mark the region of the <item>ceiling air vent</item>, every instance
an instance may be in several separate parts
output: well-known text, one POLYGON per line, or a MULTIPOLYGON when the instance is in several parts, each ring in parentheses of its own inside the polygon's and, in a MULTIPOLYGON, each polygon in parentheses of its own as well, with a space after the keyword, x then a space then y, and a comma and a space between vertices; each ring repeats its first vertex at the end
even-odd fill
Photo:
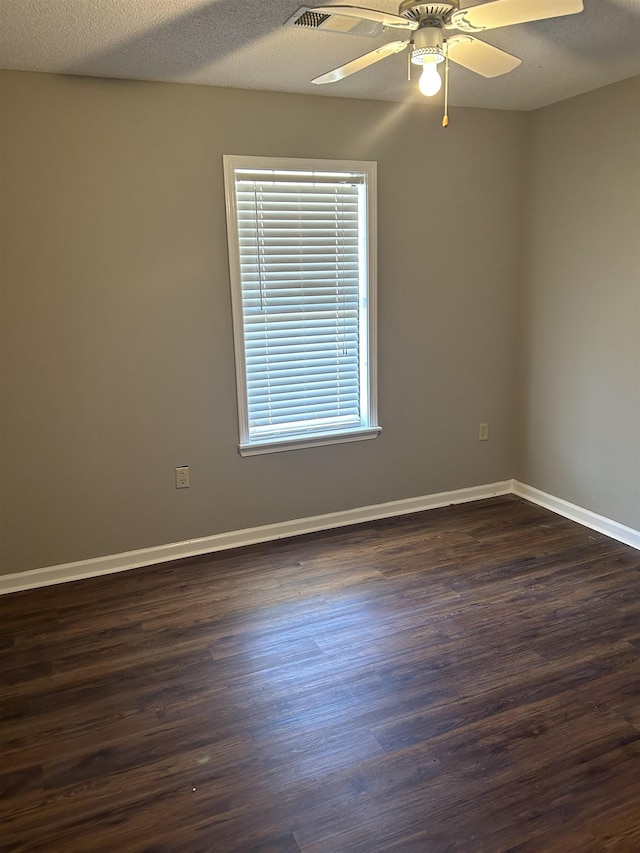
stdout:
POLYGON ((385 27, 377 22, 336 14, 319 13, 308 7, 302 7, 283 24, 289 26, 300 27, 331 32, 343 33, 374 38, 385 32, 385 27))
POLYGON ((318 13, 310 10, 306 10, 293 21, 293 25, 314 28, 318 28, 331 17, 329 14, 318 13))

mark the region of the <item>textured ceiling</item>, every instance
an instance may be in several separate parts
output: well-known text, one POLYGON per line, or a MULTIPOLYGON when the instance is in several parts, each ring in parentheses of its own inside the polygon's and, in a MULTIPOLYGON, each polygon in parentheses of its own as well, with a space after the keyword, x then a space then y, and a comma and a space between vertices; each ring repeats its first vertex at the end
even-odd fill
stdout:
MULTIPOLYGON (((0 62, 3 68, 123 78, 179 82, 239 88, 399 101, 423 100, 417 91, 417 80, 406 82, 406 54, 394 55, 342 81, 322 86, 311 85, 310 79, 389 41, 405 37, 392 30, 375 39, 356 36, 286 27, 282 25, 303 3, 295 0, 97 0, 0 0, 0 62)), ((522 65, 502 78, 486 79, 452 64, 450 101, 453 105, 531 110, 640 73, 640 0, 584 0, 585 10, 580 14, 486 32, 482 39, 522 58, 522 65)), ((396 13, 396 0, 364 0, 358 4, 396 13)), ((462 6, 476 5, 476 0, 463 1, 462 6)))

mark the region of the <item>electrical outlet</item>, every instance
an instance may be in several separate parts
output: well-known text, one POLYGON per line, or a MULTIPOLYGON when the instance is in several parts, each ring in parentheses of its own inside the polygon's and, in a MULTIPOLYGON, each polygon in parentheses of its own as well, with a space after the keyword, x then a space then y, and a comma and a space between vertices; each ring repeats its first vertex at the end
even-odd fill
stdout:
POLYGON ((190 485, 189 468, 188 466, 180 466, 175 468, 175 481, 177 489, 185 488, 189 488, 190 485))
POLYGON ((479 423, 479 433, 478 437, 480 441, 487 441, 489 438, 489 423, 479 423))

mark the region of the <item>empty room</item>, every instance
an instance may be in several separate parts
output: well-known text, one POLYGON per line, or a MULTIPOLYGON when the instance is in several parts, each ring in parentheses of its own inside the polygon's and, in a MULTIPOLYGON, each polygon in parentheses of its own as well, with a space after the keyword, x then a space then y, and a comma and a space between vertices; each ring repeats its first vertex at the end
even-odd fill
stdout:
POLYGON ((238 0, 4 0, 0 14, 0 850, 72 853, 158 851, 300 853, 620 853, 640 850, 640 5, 634 0, 503 0, 301 7, 295 0, 243 3, 238 0))

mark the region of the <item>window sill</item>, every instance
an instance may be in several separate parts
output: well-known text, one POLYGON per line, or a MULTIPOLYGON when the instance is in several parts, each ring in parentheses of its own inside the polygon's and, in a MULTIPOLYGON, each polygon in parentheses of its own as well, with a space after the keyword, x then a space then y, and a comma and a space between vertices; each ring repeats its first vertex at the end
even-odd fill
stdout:
POLYGON ((239 445, 239 452, 242 457, 307 448, 374 439, 382 432, 380 426, 346 432, 332 433, 321 435, 265 441, 239 445))

